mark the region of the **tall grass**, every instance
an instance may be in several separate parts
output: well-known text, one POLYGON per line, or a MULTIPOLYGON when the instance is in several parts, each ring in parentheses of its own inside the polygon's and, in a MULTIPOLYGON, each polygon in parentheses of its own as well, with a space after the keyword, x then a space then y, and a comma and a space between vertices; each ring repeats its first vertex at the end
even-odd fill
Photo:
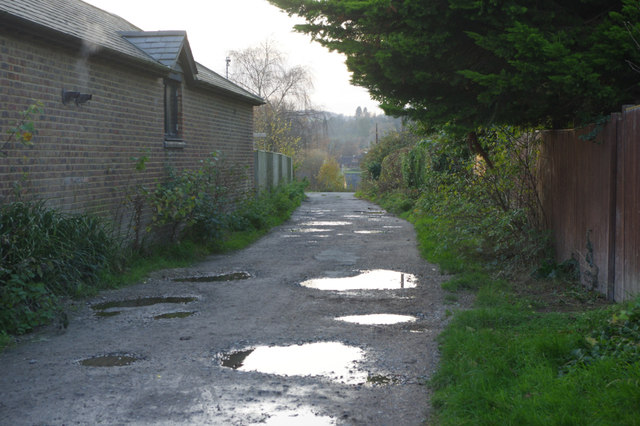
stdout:
POLYGON ((15 202, 0 206, 0 330, 14 334, 20 334, 52 319, 56 314, 57 298, 63 296, 77 296, 90 293, 99 283, 100 275, 106 271, 116 270, 122 263, 118 245, 111 237, 104 225, 98 218, 86 215, 66 215, 48 208, 41 202, 31 203, 15 202))

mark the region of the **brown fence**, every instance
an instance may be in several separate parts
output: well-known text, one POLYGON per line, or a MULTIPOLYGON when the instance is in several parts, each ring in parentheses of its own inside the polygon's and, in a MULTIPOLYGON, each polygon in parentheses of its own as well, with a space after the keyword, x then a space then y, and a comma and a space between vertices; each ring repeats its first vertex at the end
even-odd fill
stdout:
POLYGON ((622 301, 640 293, 640 107, 633 107, 612 115, 610 119, 593 139, 589 139, 591 129, 582 131, 570 130, 544 132, 541 158, 540 181, 545 217, 554 237, 557 259, 561 261, 573 258, 579 262, 582 284, 607 295, 610 300, 622 301))

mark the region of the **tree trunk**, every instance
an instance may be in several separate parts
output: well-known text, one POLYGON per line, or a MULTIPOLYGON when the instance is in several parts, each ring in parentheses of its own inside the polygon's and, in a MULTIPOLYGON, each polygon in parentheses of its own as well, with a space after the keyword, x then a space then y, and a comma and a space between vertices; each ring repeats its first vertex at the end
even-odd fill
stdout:
POLYGON ((467 140, 468 146, 471 152, 479 155, 484 160, 486 164, 489 169, 493 169, 494 166, 488 154, 484 149, 479 142, 477 134, 474 130, 467 135, 467 140))

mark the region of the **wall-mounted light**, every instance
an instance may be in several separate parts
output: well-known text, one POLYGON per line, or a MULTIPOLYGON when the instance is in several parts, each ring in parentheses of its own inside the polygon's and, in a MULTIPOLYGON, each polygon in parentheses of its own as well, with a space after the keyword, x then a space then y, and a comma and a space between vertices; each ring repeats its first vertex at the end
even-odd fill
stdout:
POLYGON ((77 91, 67 91, 62 88, 62 103, 66 105, 68 103, 73 100, 75 101, 76 105, 84 104, 85 103, 92 99, 92 94, 84 94, 77 91))
POLYGON ((77 96, 75 100, 75 101, 77 105, 83 104, 92 99, 92 94, 79 94, 78 98, 77 96))
POLYGON ((80 92, 76 91, 67 91, 63 89, 62 90, 62 103, 66 105, 69 101, 77 99, 79 95, 80 97, 80 92))

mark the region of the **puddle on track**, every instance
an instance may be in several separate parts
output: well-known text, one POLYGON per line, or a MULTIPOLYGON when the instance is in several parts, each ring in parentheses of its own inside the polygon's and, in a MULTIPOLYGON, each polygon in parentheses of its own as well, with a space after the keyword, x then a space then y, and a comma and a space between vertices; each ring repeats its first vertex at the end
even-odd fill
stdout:
POLYGON ((364 325, 389 325, 408 322, 414 322, 418 319, 415 316, 391 314, 370 314, 366 315, 354 315, 334 318, 337 320, 364 325))
POLYGON ((313 226, 317 227, 326 226, 345 226, 353 224, 351 223, 353 222, 343 221, 311 221, 309 222, 304 223, 300 226, 313 226))
POLYGON ((196 313, 194 312, 196 311, 192 311, 188 312, 175 312, 162 314, 154 316, 153 318, 157 320, 162 319, 184 318, 188 317, 196 313))
POLYGON ((354 231, 354 233, 359 234, 381 234, 385 231, 373 230, 360 230, 358 231, 354 231))
POLYGON ((323 278, 308 280, 299 284, 302 286, 322 290, 344 291, 359 290, 385 290, 415 288, 417 285, 417 279, 415 275, 388 270, 373 270, 369 271, 363 271, 358 275, 352 277, 332 278, 323 278))
POLYGON ((288 412, 279 413, 271 415, 264 422, 256 423, 251 423, 251 425, 293 426, 298 426, 302 425, 307 426, 327 426, 336 424, 335 420, 330 417, 322 416, 318 416, 309 410, 304 411, 288 412))
POLYGON ((216 275, 212 275, 198 276, 178 278, 173 279, 174 282, 189 282, 198 283, 221 282, 234 281, 239 280, 243 280, 251 278, 251 275, 247 272, 235 272, 233 273, 222 274, 216 275))
POLYGON ((351 384, 365 384, 368 376, 365 372, 358 371, 354 364, 364 358, 364 351, 358 347, 348 346, 338 342, 319 342, 300 345, 284 346, 262 346, 225 355, 221 358, 223 366, 246 372, 253 371, 268 374, 302 376, 322 376, 337 382, 351 384))
POLYGON ((107 367, 126 366, 140 360, 141 358, 128 354, 109 354, 100 356, 88 358, 80 361, 80 364, 84 366, 95 367, 107 367))
POLYGON ((114 301, 100 303, 90 306, 95 312, 95 316, 102 317, 109 317, 117 315, 122 311, 110 310, 116 308, 132 308, 156 305, 157 304, 185 304, 190 302, 197 301, 197 297, 150 297, 146 298, 142 298, 114 301))

